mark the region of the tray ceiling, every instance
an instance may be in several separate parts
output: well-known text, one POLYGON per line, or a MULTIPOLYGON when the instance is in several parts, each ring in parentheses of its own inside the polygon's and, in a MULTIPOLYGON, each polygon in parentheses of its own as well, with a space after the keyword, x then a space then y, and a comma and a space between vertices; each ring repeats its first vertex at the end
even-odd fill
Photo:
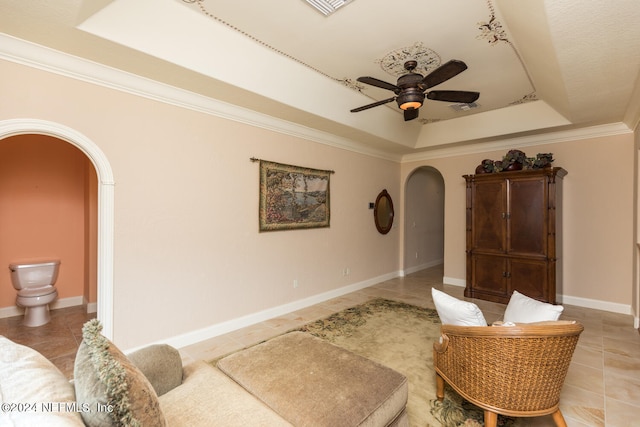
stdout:
POLYGON ((413 0, 353 0, 326 17, 303 0, 282 0, 276 3, 252 0, 145 0, 26 2, 15 0, 1 0, 0 28, 7 34, 288 121, 399 154, 415 153, 441 147, 603 124, 624 122, 631 127, 637 120, 640 60, 640 3, 635 0, 556 1, 460 0, 437 1, 413 0), (370 76, 395 84, 409 58, 418 62, 417 72, 425 75, 450 59, 463 60, 469 69, 432 89, 479 91, 481 97, 472 105, 426 100, 416 121, 405 122, 395 102, 353 114, 348 110, 393 96, 392 92, 357 82, 358 76, 370 76))

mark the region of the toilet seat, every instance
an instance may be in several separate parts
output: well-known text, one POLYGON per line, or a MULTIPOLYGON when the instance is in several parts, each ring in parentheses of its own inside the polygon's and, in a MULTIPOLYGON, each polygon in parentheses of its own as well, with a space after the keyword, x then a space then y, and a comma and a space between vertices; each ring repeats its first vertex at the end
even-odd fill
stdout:
MULTIPOLYGON (((34 320, 28 320, 27 317, 36 318, 41 318, 44 314, 37 315, 35 312, 39 312, 46 313, 47 317, 49 310, 48 304, 56 300, 58 296, 57 290, 53 287, 53 291, 44 290, 45 294, 42 294, 44 288, 37 288, 36 293, 32 290, 23 294, 19 293, 16 298, 16 305, 24 308, 32 312, 31 316, 27 313, 25 317, 25 324, 32 326, 37 326, 34 324, 29 324, 36 321, 34 320)), ((38 322, 38 325, 43 324, 38 322)))
POLYGON ((31 298, 44 297, 57 292, 56 288, 53 286, 43 286, 45 287, 21 289, 17 293, 18 297, 27 298, 31 298))

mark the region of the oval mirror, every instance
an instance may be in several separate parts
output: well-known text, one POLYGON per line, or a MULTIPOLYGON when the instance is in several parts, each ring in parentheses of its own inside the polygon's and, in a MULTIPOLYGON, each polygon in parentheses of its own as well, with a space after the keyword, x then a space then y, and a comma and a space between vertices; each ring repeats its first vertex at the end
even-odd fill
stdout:
POLYGON ((392 200, 386 189, 385 189, 377 196, 374 207, 374 219, 377 230, 382 234, 387 234, 391 229, 394 217, 394 210, 392 200))

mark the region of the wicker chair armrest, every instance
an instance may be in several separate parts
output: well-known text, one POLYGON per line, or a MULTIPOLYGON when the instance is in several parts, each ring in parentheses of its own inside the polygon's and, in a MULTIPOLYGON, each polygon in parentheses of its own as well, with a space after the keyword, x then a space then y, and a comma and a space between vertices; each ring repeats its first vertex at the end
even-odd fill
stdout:
POLYGON ((439 353, 443 353, 447 350, 449 342, 449 338, 446 334, 442 333, 438 341, 434 342, 433 346, 434 350, 435 351, 439 353))
POLYGON ((442 325, 441 329, 441 333, 450 335, 476 337, 542 337, 579 335, 584 330, 583 326, 579 323, 571 321, 555 321, 553 322, 542 322, 526 324, 522 323, 511 326, 466 326, 442 325))

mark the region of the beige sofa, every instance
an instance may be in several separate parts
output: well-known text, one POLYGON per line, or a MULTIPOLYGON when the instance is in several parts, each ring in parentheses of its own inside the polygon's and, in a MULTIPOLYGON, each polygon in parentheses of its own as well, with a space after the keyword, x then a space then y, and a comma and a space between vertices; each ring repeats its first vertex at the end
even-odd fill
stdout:
MULTIPOLYGON (((299 425, 318 426, 327 425, 322 411, 334 413, 338 408, 329 400, 335 397, 348 403, 345 412, 361 406, 353 404, 329 383, 328 388, 312 384, 313 391, 303 409, 287 406, 287 401, 298 401, 303 391, 293 383, 290 397, 282 386, 279 395, 274 391, 275 400, 270 400, 269 391, 259 390, 260 384, 248 384, 256 390, 249 391, 220 369, 201 361, 183 366, 178 351, 167 345, 155 345, 126 356, 100 334, 101 328, 97 321, 90 321, 83 327, 83 340, 76 358, 73 381, 69 382, 55 366, 36 351, 0 336, 0 426, 153 426, 222 426, 226 427, 267 426, 271 427, 299 425), (320 404, 324 399, 330 406, 320 404)), ((406 378, 397 373, 387 391, 382 390, 380 402, 372 401, 358 414, 340 425, 377 426, 409 426, 405 410, 407 394, 406 378)), ((292 346, 290 339, 317 350, 309 352, 326 361, 325 354, 330 356, 328 367, 357 356, 340 348, 337 353, 325 353, 322 347, 330 344, 322 342, 308 342, 308 334, 294 333, 282 339, 280 346, 292 346)), ((267 354, 258 347, 229 360, 227 368, 234 376, 234 368, 241 383, 247 361, 267 354)), ((377 368, 374 363, 364 359, 362 374, 377 368)), ((321 373, 314 360, 311 374, 321 373)), ((279 349, 276 341, 264 350, 279 349)), ((355 394, 364 402, 367 396, 355 394)), ((361 378, 364 385, 370 381, 361 378)))

